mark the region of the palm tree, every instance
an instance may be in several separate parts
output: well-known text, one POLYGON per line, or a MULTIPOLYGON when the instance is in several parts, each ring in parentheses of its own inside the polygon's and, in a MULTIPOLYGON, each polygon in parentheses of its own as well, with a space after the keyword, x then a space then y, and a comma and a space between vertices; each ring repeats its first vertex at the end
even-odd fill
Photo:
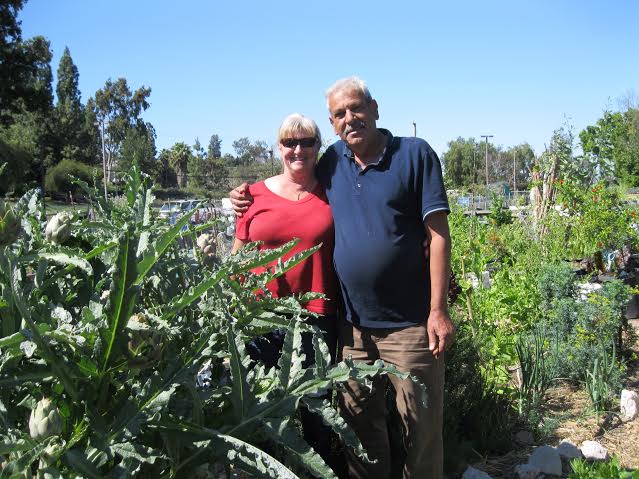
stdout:
POLYGON ((183 142, 178 142, 171 148, 169 158, 170 164, 176 173, 177 177, 178 187, 182 188, 187 186, 187 170, 189 159, 191 158, 192 154, 191 148, 183 142))

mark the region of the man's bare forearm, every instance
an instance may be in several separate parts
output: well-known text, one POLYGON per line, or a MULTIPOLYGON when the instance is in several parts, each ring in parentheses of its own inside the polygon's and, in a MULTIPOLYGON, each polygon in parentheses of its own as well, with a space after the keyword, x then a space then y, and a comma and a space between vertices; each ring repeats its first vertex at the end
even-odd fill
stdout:
POLYGON ((450 273, 451 268, 450 263, 451 243, 446 214, 442 212, 433 214, 427 218, 426 223, 427 232, 430 238, 430 254, 431 310, 447 310, 447 304, 450 273))

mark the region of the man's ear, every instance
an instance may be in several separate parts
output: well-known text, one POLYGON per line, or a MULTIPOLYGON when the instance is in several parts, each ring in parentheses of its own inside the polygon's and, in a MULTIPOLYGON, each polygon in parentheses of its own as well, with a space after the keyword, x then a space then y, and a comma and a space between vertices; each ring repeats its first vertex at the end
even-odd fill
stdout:
POLYGON ((338 135, 338 133, 335 126, 332 116, 329 115, 329 121, 333 128, 334 133, 338 135))
POLYGON ((375 116, 375 120, 379 120, 378 105, 376 101, 377 100, 372 99, 371 102, 371 106, 374 112, 375 116))

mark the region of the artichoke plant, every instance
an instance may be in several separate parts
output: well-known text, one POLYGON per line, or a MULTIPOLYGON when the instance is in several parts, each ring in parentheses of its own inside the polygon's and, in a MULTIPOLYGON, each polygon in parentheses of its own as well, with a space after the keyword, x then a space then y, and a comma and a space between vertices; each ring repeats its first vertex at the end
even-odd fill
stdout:
POLYGON ((66 212, 60 212, 53 216, 46 225, 45 234, 47 241, 53 242, 59 244, 63 244, 68 239, 70 235, 72 215, 66 212))
POLYGON ((37 403, 36 408, 32 410, 29 422, 29 428, 30 436, 36 440, 41 441, 51 436, 58 435, 62 432, 62 418, 57 408, 49 398, 44 398, 37 403))
POLYGON ((0 246, 5 246, 13 243, 17 238, 20 232, 20 221, 15 215, 12 209, 1 200, 0 201, 0 246))
POLYGON ((315 394, 351 379, 364 382, 367 377, 383 374, 407 376, 381 364, 354 364, 349 358, 334 367, 328 363, 329 352, 320 331, 307 323, 303 304, 318 296, 311 292, 298 297, 255 299, 254 290, 268 291, 265 285, 311 256, 318 247, 283 258, 296 246, 296 240, 269 251, 260 251, 254 243, 237 254, 205 268, 179 240, 184 232, 191 238, 190 219, 195 210, 180 217, 173 226, 154 219, 150 181, 133 166, 122 200, 117 204, 101 196, 100 191, 82 184, 95 212, 95 219, 78 221, 73 245, 57 246, 50 243, 68 239, 70 214, 58 214, 50 221, 43 236, 37 228, 43 223, 37 194, 30 193, 13 209, 21 215, 25 238, 21 250, 0 249, 0 429, 0 477, 30 477, 38 467, 38 477, 110 477, 171 478, 194 477, 209 464, 222 463, 258 477, 299 478, 290 468, 305 470, 316 477, 335 478, 330 468, 301 436, 295 421, 299 406, 317 413, 360 457, 365 454, 363 446, 330 403, 315 394), (252 359, 245 348, 249 340, 281 328, 287 331, 278 370, 252 359), (303 367, 302 333, 312 335, 315 366, 303 367), (26 419, 23 409, 35 394, 44 396, 26 419), (276 266, 257 276, 250 271, 276 262, 276 266), (209 370, 205 381, 195 381, 204 366, 209 370))

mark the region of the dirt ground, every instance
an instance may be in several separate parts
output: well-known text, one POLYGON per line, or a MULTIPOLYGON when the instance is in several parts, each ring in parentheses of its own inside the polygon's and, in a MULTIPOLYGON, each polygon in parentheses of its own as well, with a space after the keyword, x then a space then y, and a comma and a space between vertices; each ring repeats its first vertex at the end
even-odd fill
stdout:
MULTIPOLYGON (((563 384, 549 390, 546 397, 546 403, 550 417, 559 423, 551 436, 536 444, 526 447, 513 444, 513 450, 504 456, 488 457, 472 465, 486 472, 496 479, 510 479, 514 477, 514 467, 527 461, 528 456, 534 447, 546 444, 556 446, 562 439, 568 439, 579 447, 585 440, 596 440, 619 458, 622 467, 629 469, 639 469, 639 418, 627 423, 621 421, 618 408, 613 412, 601 415, 598 419, 590 408, 590 403, 585 391, 563 384)), ((624 375, 624 388, 639 391, 639 344, 635 344, 633 357, 627 364, 627 369, 624 375)), ((629 320, 639 334, 639 319, 629 320)))

